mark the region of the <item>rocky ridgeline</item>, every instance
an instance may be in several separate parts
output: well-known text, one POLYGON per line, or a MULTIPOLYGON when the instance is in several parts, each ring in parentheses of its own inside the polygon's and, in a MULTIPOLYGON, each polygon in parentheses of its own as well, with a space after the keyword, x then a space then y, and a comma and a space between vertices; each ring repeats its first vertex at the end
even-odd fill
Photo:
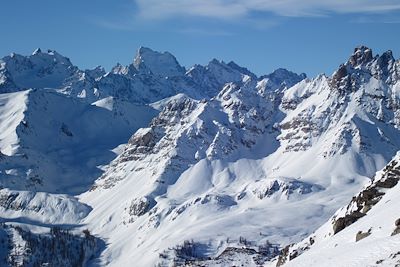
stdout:
MULTIPOLYGON (((365 114, 378 124, 383 123, 388 125, 394 129, 399 129, 400 123, 399 97, 398 88, 400 65, 393 57, 390 50, 379 56, 373 57, 371 49, 362 46, 357 48, 346 63, 340 66, 338 70, 330 77, 321 75, 312 80, 305 80, 301 82, 284 92, 280 107, 289 115, 290 119, 284 119, 280 124, 283 133, 278 137, 284 144, 286 151, 305 151, 311 147, 328 133, 337 136, 336 140, 331 140, 324 145, 325 149, 321 153, 326 157, 331 157, 338 153, 343 154, 355 143, 361 152, 369 150, 374 146, 374 142, 364 135, 367 127, 360 124, 361 120, 360 114, 365 114)), ((385 133, 379 131, 380 139, 384 139, 391 143, 385 133)), ((393 146, 393 154, 398 150, 393 146)))

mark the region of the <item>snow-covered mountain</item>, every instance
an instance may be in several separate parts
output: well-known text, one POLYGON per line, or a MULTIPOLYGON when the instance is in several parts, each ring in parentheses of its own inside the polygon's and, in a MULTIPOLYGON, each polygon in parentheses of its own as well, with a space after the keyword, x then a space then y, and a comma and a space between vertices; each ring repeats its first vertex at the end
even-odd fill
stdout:
MULTIPOLYGON (((48 228, 54 226, 69 229, 78 244, 90 236, 81 232, 86 227, 98 239, 84 250, 95 258, 90 264, 104 266, 168 266, 172 265, 217 266, 275 264, 280 251, 292 252, 295 246, 282 250, 287 245, 307 237, 327 220, 382 169, 400 149, 400 61, 394 59, 390 51, 374 57, 370 48, 360 46, 332 76, 322 75, 312 79, 281 69, 259 77, 234 63, 213 60, 205 66, 196 65, 185 70, 169 52, 162 53, 141 47, 130 66, 117 65, 107 74, 100 66, 93 70, 80 70, 67 59, 53 51, 45 53, 38 50, 28 57, 13 54, 0 61, 0 203, 6 240, 13 240, 16 224, 24 227, 23 231, 33 231, 35 240, 60 237, 48 232, 48 228)), ((22 252, 29 259, 28 249, 22 252)))
POLYGON ((64 94, 77 97, 91 103, 109 96, 140 104, 147 104, 173 96, 179 93, 183 93, 195 99, 210 98, 216 95, 224 84, 232 81, 239 82, 247 76, 257 77, 246 69, 240 67, 233 62, 227 64, 214 59, 206 66, 197 65, 186 71, 178 62, 174 56, 167 52, 162 53, 154 51, 148 48, 140 47, 131 65, 125 66, 118 64, 107 74, 101 66, 91 70, 81 70, 74 66, 69 59, 52 50, 45 52, 37 48, 30 56, 23 56, 14 53, 0 60, 0 92, 4 93, 25 90, 30 88, 41 89, 53 89, 64 94))
POLYGON ((315 229, 365 184, 375 172, 384 166, 400 148, 399 129, 399 100, 398 65, 388 52, 381 56, 369 57, 370 49, 358 47, 348 61, 330 77, 320 75, 314 79, 288 78, 283 70, 259 79, 251 76, 229 83, 213 99, 200 101, 182 95, 171 100, 147 128, 140 129, 131 138, 123 153, 111 163, 108 169, 94 185, 93 190, 82 195, 82 201, 95 208, 84 221, 90 224, 100 220, 93 230, 111 241, 103 256, 112 260, 108 264, 117 266, 137 262, 144 266, 158 263, 163 264, 180 259, 169 249, 193 239, 200 248, 199 258, 216 257, 230 247, 240 246, 240 236, 253 242, 255 246, 269 242, 282 245, 300 239, 315 229), (279 85, 275 79, 281 76, 287 78, 279 85))

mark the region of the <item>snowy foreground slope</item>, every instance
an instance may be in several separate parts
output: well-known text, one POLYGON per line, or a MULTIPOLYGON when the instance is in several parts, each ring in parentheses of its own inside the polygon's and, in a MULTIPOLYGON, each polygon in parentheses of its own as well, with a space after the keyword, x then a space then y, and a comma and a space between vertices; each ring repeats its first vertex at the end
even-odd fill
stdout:
POLYGON ((383 170, 377 172, 374 178, 361 192, 356 195, 348 205, 338 210, 331 219, 314 233, 299 243, 285 248, 284 253, 279 259, 279 265, 288 266, 398 266, 400 262, 400 215, 398 205, 400 198, 400 152, 383 170))
MULTIPOLYGON (((308 239, 290 247, 285 247, 309 236, 370 181, 376 172, 384 167, 400 149, 400 64, 389 51, 380 56, 373 56, 371 49, 358 46, 347 62, 339 67, 332 76, 321 75, 312 79, 281 69, 260 78, 233 62, 228 63, 213 60, 205 66, 197 65, 185 70, 169 52, 160 53, 141 47, 131 65, 125 66, 117 65, 107 74, 101 67, 91 70, 81 70, 55 51, 36 50, 30 57, 13 54, 0 60, 0 218, 3 223, 0 234, 4 244, 11 244, 0 249, 1 264, 23 266, 41 262, 61 266, 169 266, 173 265, 226 266, 238 265, 251 266, 267 265, 281 263, 292 264, 293 253, 307 252, 295 259, 300 264, 320 266, 304 257, 315 250, 303 248, 308 239), (39 253, 32 244, 45 247, 55 240, 70 240, 70 245, 54 248, 58 256, 52 259, 39 253), (68 253, 80 256, 76 258, 64 259, 68 253), (73 249, 80 246, 79 253, 73 249)), ((324 244, 330 238, 315 237, 315 244, 324 244)), ((383 235, 376 235, 382 237, 382 247, 390 240, 383 235)), ((333 239, 347 231, 341 227, 333 239)), ((383 261, 390 259, 379 249, 383 261)), ((345 242, 337 249, 347 250, 345 242)), ((343 257, 343 264, 352 257, 343 257)))

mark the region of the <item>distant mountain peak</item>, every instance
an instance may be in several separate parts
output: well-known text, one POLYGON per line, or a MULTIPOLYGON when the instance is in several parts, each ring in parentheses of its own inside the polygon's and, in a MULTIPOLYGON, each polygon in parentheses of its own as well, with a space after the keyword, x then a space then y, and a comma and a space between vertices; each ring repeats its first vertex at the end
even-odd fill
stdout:
POLYGON ((371 49, 365 46, 359 46, 354 49, 353 55, 351 55, 346 63, 340 65, 338 69, 332 75, 331 83, 334 88, 340 88, 345 89, 349 92, 358 90, 360 84, 366 81, 371 77, 373 77, 378 80, 381 79, 390 84, 395 84, 400 78, 398 70, 398 66, 391 50, 386 51, 381 55, 374 55, 371 49))
POLYGON ((268 80, 269 87, 274 88, 280 88, 282 89, 286 87, 288 88, 305 79, 308 76, 304 73, 298 74, 283 68, 279 68, 277 69, 271 73, 260 77, 260 79, 264 79, 268 80))
POLYGON ((141 73, 146 74, 152 74, 160 76, 170 77, 182 75, 186 72, 185 68, 180 65, 175 57, 171 53, 167 52, 158 52, 146 47, 140 47, 138 50, 133 63, 134 67, 141 73))
POLYGON ((279 76, 283 77, 297 75, 295 76, 299 76, 298 77, 303 79, 307 77, 308 76, 304 73, 302 73, 298 74, 288 70, 284 68, 279 68, 275 70, 270 74, 267 76, 279 76))
POLYGON ((349 61, 350 64, 354 67, 365 64, 373 60, 373 56, 372 49, 369 48, 365 46, 361 45, 362 46, 359 46, 354 49, 354 53, 350 56, 349 61))

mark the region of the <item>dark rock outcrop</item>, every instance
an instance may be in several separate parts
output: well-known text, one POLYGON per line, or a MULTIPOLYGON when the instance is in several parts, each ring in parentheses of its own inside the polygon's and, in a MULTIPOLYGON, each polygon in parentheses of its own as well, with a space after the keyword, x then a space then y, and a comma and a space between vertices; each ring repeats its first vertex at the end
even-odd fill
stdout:
POLYGON ((400 166, 396 160, 393 160, 384 168, 382 177, 379 179, 374 181, 356 196, 352 200, 347 207, 347 211, 344 216, 338 217, 333 219, 332 223, 333 227, 333 233, 335 234, 352 224, 360 218, 366 215, 366 214, 374 205, 380 201, 382 197, 385 193, 379 189, 385 189, 392 188, 398 184, 400 177, 400 166), (352 209, 352 207, 356 206, 356 209, 352 209))
POLYGON ((371 61, 373 58, 372 50, 365 46, 360 46, 356 48, 355 49, 353 55, 351 55, 349 59, 349 63, 354 67, 358 65, 365 64, 371 61))

